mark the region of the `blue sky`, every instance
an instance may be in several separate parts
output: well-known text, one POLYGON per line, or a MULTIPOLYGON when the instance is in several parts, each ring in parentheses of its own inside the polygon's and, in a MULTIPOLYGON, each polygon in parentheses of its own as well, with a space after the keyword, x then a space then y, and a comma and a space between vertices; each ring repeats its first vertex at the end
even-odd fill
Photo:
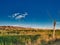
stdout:
POLYGON ((56 28, 60 28, 60 0, 0 0, 0 25, 3 25, 4 26, 4 25, 19 25, 19 26, 26 26, 26 27, 51 28, 53 27, 53 20, 52 19, 56 19, 57 22, 57 25, 56 28), (51 19, 50 16, 53 18, 51 19), (19 13, 18 15, 17 13, 19 13), (16 14, 16 16, 14 16, 16 14), (25 14, 27 14, 25 15, 25 14), (50 15, 50 16, 49 15, 50 15), (14 17, 13 16, 14 16, 14 17))

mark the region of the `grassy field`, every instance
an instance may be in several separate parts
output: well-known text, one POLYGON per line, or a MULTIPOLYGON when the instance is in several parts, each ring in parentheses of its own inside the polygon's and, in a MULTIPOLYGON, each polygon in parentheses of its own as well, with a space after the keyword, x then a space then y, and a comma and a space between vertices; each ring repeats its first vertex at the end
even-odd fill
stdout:
MULTIPOLYGON (((56 41, 59 42, 57 40, 60 39, 60 30, 56 30, 55 37, 56 38, 56 41, 52 41, 54 39, 52 38, 53 30, 0 30, 0 45, 54 45, 54 43, 56 43, 56 41)), ((60 41, 60 40, 59 40, 60 41)), ((59 43, 60 43, 60 42, 59 43)), ((57 44, 58 44, 58 43, 57 44)))
POLYGON ((33 42, 37 40, 38 37, 39 39, 39 35, 33 35, 35 36, 29 35, 22 35, 18 36, 0 36, 0 45, 25 45, 29 43, 27 42, 31 43, 29 42, 33 42))

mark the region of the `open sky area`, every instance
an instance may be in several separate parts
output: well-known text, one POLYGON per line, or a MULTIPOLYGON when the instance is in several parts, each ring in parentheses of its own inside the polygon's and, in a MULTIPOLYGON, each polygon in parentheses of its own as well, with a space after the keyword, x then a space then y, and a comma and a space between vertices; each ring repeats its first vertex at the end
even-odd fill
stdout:
POLYGON ((30 27, 43 28, 53 28, 53 22, 55 18, 56 22, 56 28, 60 28, 60 0, 0 0, 0 26, 8 26, 6 25, 11 26, 17 26, 30 27))

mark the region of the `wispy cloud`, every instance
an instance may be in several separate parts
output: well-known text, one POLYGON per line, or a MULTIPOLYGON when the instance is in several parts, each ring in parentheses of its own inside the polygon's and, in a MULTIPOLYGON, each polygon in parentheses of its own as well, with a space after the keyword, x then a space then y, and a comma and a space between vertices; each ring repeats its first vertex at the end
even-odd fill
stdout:
POLYGON ((16 13, 12 15, 13 18, 17 16, 18 15, 20 15, 20 13, 16 13))
POLYGON ((20 13, 16 13, 12 14, 13 15, 8 17, 10 17, 18 20, 19 19, 25 18, 28 14, 27 12, 26 12, 22 14, 20 13))

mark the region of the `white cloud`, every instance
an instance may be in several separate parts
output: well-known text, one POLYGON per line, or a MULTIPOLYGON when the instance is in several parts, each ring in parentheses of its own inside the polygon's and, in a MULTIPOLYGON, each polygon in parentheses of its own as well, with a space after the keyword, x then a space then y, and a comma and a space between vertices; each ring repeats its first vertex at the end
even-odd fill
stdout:
POLYGON ((18 17, 17 15, 15 19, 20 19, 24 18, 29 14, 26 12, 23 14, 19 14, 18 17))
POLYGON ((21 14, 25 16, 29 14, 26 12, 23 14, 21 14))
POLYGON ((12 15, 13 18, 21 13, 16 13, 12 15))
POLYGON ((11 16, 8 17, 10 17, 18 20, 19 19, 25 18, 28 14, 27 12, 26 12, 22 14, 20 13, 15 13, 11 16))
POLYGON ((26 17, 22 15, 18 15, 15 19, 21 19, 26 17))

